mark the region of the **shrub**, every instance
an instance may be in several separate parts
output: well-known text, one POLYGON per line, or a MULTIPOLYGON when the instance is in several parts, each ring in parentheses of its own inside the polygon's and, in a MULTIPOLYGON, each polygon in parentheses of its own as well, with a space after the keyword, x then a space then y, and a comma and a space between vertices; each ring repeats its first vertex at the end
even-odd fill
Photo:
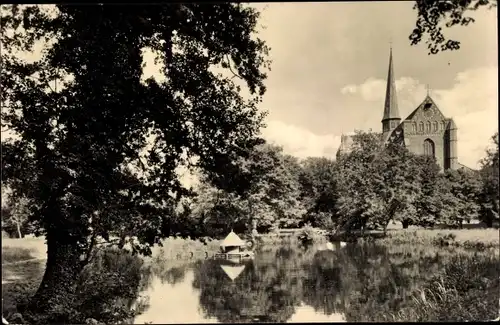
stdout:
POLYGON ((434 239, 432 241, 433 244, 437 246, 449 246, 454 244, 454 241, 456 237, 456 235, 452 233, 444 234, 438 233, 434 239))
POLYGON ((297 239, 299 243, 306 247, 313 244, 318 242, 320 238, 319 234, 318 234, 314 228, 313 228, 308 224, 307 223, 297 234, 297 239))
MULTIPOLYGON (((139 295, 140 287, 142 283, 143 260, 139 257, 115 248, 108 248, 97 252, 95 256, 83 270, 79 276, 76 287, 75 294, 70 297, 61 297, 58 305, 53 307, 49 315, 31 315, 28 310, 26 315, 32 323, 70 323, 74 324, 95 323, 120 323, 135 317, 139 311, 132 308, 139 295)), ((29 298, 25 296, 22 301, 23 306, 29 298)), ((33 295, 36 289, 30 291, 29 296, 33 295)), ((25 310, 18 304, 18 308, 25 310)))
POLYGON ((77 289, 76 303, 73 309, 75 319, 70 321, 81 323, 90 318, 106 323, 113 323, 125 320, 135 316, 135 311, 130 309, 134 300, 138 297, 141 281, 141 275, 143 268, 143 260, 137 256, 133 256, 129 253, 116 249, 107 249, 98 253, 94 259, 83 271, 80 277, 77 289))

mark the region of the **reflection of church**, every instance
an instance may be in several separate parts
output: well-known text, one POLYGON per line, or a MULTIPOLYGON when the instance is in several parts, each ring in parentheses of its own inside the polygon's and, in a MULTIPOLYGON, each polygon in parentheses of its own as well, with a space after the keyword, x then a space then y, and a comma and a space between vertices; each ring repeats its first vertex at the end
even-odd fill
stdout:
MULTIPOLYGON (((388 141, 402 144, 410 151, 417 154, 431 155, 435 157, 441 169, 458 169, 465 166, 458 163, 457 159, 457 128, 452 118, 446 118, 428 94, 424 100, 405 120, 402 121, 399 114, 391 48, 390 54, 386 93, 383 117, 382 122, 382 133, 384 144, 388 141)), ((352 136, 342 135, 341 143, 336 156, 348 152, 353 141, 352 136)))

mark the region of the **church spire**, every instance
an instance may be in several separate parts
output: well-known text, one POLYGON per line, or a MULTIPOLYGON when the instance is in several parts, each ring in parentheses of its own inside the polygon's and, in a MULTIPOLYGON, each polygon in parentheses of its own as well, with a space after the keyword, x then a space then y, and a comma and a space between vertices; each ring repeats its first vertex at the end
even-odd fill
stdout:
POLYGON ((393 62, 392 53, 392 44, 390 50, 389 67, 388 72, 386 92, 384 111, 382 122, 389 119, 393 120, 400 120, 399 110, 398 108, 396 90, 394 74, 393 62))

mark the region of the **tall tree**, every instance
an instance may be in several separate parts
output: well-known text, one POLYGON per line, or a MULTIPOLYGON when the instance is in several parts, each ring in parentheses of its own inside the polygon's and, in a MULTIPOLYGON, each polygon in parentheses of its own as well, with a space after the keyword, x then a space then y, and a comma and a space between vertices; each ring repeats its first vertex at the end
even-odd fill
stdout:
POLYGON ((2 203, 2 229, 8 229, 10 234, 15 230, 17 238, 23 238, 24 236, 23 230, 27 228, 28 223, 28 219, 30 212, 30 203, 26 197, 21 197, 16 200, 11 197, 9 197, 5 203, 5 207, 2 203))
POLYGON ((324 157, 309 157, 302 162, 302 171, 300 177, 302 195, 301 199, 304 203, 307 213, 306 221, 310 222, 314 226, 325 228, 331 228, 334 220, 337 214, 336 207, 337 198, 336 183, 336 166, 334 161, 324 157))
POLYGON ((218 189, 209 184, 206 177, 199 189, 199 195, 193 202, 193 218, 204 219, 203 223, 214 224, 208 234, 214 234, 215 227, 224 232, 231 228, 245 229, 244 224, 248 230, 255 225, 262 231, 266 231, 275 226, 280 227, 288 227, 297 226, 303 215, 304 211, 300 196, 300 189, 298 180, 300 167, 296 158, 283 154, 281 147, 268 144, 256 146, 247 159, 240 159, 241 172, 233 175, 233 180, 241 180, 241 183, 246 183, 246 189, 239 185, 239 192, 218 189))
POLYGON ((368 212, 369 203, 368 200, 372 187, 368 175, 370 175, 372 162, 382 151, 381 134, 373 133, 356 132, 354 136, 351 151, 347 154, 341 155, 338 160, 337 164, 338 172, 338 200, 339 218, 337 226, 337 231, 344 227, 347 231, 353 228, 364 227, 367 223, 370 216, 368 212))
POLYGON ((28 307, 33 314, 52 314, 54 318, 43 321, 70 322, 62 306, 71 302, 76 277, 84 266, 81 257, 89 253, 94 235, 109 238, 110 219, 130 220, 140 243, 135 249, 146 254, 150 253, 150 246, 177 230, 166 227, 176 201, 188 192, 181 184, 175 172, 178 166, 199 167, 214 180, 222 179, 234 160, 249 151, 256 144, 263 117, 256 107, 265 91, 263 69, 268 67, 267 48, 264 42, 255 36, 259 13, 243 4, 174 4, 157 6, 91 5, 57 5, 51 13, 46 6, 2 6, 1 40, 2 44, 2 106, 9 108, 2 111, 2 125, 16 134, 18 138, 2 145, 2 176, 17 196, 22 193, 35 203, 37 210, 32 214, 45 232, 48 250, 47 266, 40 286, 28 307), (150 49, 162 65, 163 81, 142 80, 143 49, 150 49), (40 40, 48 41, 40 59, 30 62, 21 60, 18 51, 31 51, 40 40), (247 86, 250 96, 248 100, 242 99, 240 86, 233 79, 215 71, 213 67, 230 71, 247 86))
POLYGON ((415 202, 420 192, 420 174, 416 156, 400 145, 391 143, 384 145, 381 141, 380 133, 358 133, 354 139, 354 145, 353 150, 339 160, 339 211, 342 216, 340 225, 349 225, 382 227, 385 231, 390 220, 414 219, 416 217, 415 202))
POLYGON ((413 220, 403 219, 403 228, 407 228, 410 224, 427 227, 435 225, 439 220, 439 212, 442 207, 442 202, 439 190, 440 183, 439 182, 440 169, 434 157, 426 156, 417 156, 417 163, 419 164, 420 176, 420 192, 416 199, 415 204, 416 214, 418 217, 413 220))
POLYGON ((448 28, 458 25, 466 26, 476 21, 469 14, 481 8, 491 9, 497 7, 497 0, 463 0, 459 1, 425 0, 417 0, 413 8, 417 11, 417 19, 415 28, 409 37, 412 45, 418 45, 424 38, 429 50, 429 54, 435 54, 440 51, 451 50, 456 50, 460 48, 460 42, 452 39, 446 39, 442 31, 444 26, 448 28))
POLYGON ((486 150, 486 157, 481 162, 481 167, 480 172, 482 183, 479 197, 480 211, 480 219, 486 223, 490 227, 492 227, 495 220, 499 222, 499 141, 498 131, 492 136, 493 148, 486 150))
POLYGON ((456 170, 446 170, 443 176, 444 179, 442 185, 444 192, 443 204, 444 214, 442 220, 445 223, 461 227, 464 221, 469 221, 478 217, 479 207, 477 203, 481 185, 479 176, 477 172, 467 170, 463 168, 456 170))

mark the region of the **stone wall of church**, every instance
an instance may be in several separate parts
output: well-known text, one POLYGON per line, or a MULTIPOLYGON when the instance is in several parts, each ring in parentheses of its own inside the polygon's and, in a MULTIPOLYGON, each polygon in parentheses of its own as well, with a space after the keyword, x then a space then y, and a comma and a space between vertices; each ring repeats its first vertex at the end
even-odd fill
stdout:
POLYGON ((439 165, 443 169, 445 166, 446 151, 445 150, 446 146, 445 139, 445 127, 446 125, 444 120, 436 119, 417 119, 404 122, 404 134, 406 141, 406 146, 409 151, 418 154, 425 154, 424 149, 424 143, 428 138, 434 145, 434 154, 439 165))

